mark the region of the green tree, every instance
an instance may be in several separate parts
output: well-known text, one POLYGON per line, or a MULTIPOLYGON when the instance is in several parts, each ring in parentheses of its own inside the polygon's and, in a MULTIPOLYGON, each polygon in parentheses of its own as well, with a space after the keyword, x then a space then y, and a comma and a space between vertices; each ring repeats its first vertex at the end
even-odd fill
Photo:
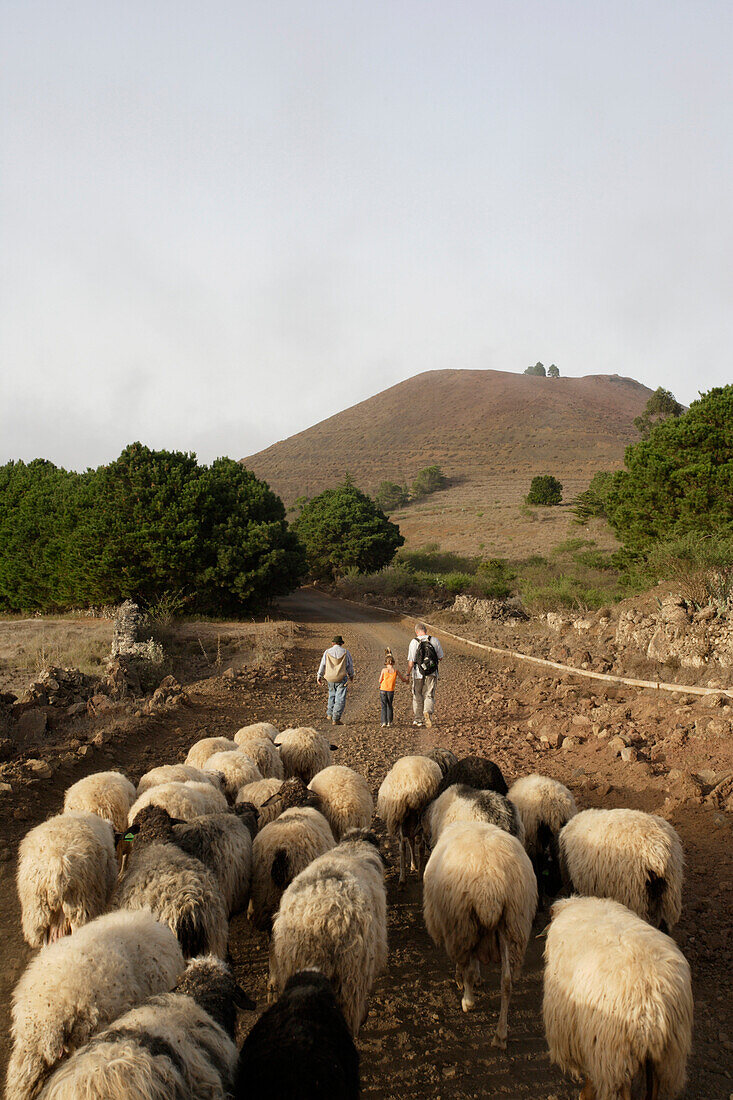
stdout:
POLYGON ((556 378, 560 376, 560 372, 558 367, 554 363, 550 365, 547 371, 547 376, 552 378, 556 378))
POLYGON ((375 502, 385 513, 389 513, 406 504, 409 498, 409 494, 406 486, 401 486, 397 483, 386 480, 381 482, 375 496, 375 502))
POLYGON ((649 438, 626 449, 624 470, 616 473, 607 501, 608 520, 619 538, 630 548, 644 549, 660 538, 680 537, 688 532, 708 533, 728 537, 733 536, 733 385, 713 389, 692 404, 687 413, 661 421, 651 428, 649 438))
POLYGON ((528 504, 547 505, 559 505, 562 500, 562 484, 553 475, 540 475, 533 478, 530 487, 526 500, 528 504))
POLYGON ((220 458, 210 467, 198 466, 194 455, 179 452, 155 451, 136 443, 126 448, 115 462, 81 474, 70 473, 40 460, 30 464, 10 463, 0 469, 0 608, 8 610, 57 610, 90 603, 115 602, 128 597, 150 602, 170 592, 184 593, 197 611, 248 613, 296 586, 306 573, 305 553, 286 523, 283 504, 270 488, 238 463, 220 458))
POLYGON ((389 521, 374 501, 354 485, 348 475, 344 482, 336 488, 328 489, 308 502, 303 508, 295 526, 298 537, 304 545, 311 574, 318 580, 332 580, 350 570, 367 573, 376 572, 391 562, 397 550, 405 542, 397 525, 389 521))
POLYGON ((649 399, 643 413, 634 419, 634 425, 640 433, 644 439, 648 439, 654 425, 668 418, 678 418, 684 414, 684 407, 676 400, 671 392, 659 386, 649 399))
POLYGON ((572 509, 576 517, 577 522, 584 523, 591 517, 601 517, 606 516, 607 499, 613 485, 614 473, 607 471, 600 471, 595 474, 586 490, 578 495, 573 502, 572 509))
POLYGON ((524 374, 527 375, 546 376, 546 372, 545 368, 541 362, 537 362, 534 366, 530 366, 525 369, 524 374))
POLYGON ((431 465, 420 470, 412 484, 411 490, 411 494, 414 499, 419 499, 444 487, 446 483, 446 479, 439 465, 431 465))

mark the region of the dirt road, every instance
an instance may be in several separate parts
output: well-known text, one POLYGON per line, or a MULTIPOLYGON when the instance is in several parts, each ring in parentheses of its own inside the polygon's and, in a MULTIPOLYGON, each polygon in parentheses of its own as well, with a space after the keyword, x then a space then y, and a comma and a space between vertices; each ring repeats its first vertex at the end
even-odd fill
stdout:
MULTIPOLYGON (((0 990, 4 1004, 30 953, 20 939, 18 913, 12 883, 17 845, 25 830, 61 807, 64 788, 89 771, 120 766, 135 780, 154 764, 182 760, 191 742, 202 735, 230 733, 243 723, 266 718, 278 725, 311 724, 334 735, 340 746, 336 759, 364 773, 374 793, 395 758, 440 744, 460 754, 479 753, 495 758, 509 780, 537 769, 568 783, 582 807, 630 805, 668 816, 683 837, 688 865, 684 917, 674 935, 693 966, 696 1002, 696 1042, 685 1100, 727 1100, 733 1093, 733 1021, 730 998, 731 950, 731 831, 729 818, 696 801, 669 802, 668 776, 643 762, 622 765, 592 738, 569 751, 551 750, 527 732, 533 716, 544 714, 568 731, 575 716, 612 700, 614 706, 635 705, 631 692, 606 694, 600 685, 559 683, 499 660, 484 661, 455 645, 447 645, 437 702, 435 730, 412 728, 408 689, 398 683, 394 728, 380 730, 378 678, 386 645, 391 646, 403 671, 413 623, 304 589, 282 603, 283 613, 302 625, 295 645, 275 672, 248 681, 218 677, 188 685, 192 706, 123 725, 108 744, 83 759, 60 764, 51 780, 33 787, 33 797, 0 803, 7 862, 1 863, 3 962, 0 990), (339 730, 325 725, 325 692, 314 683, 319 655, 337 632, 342 634, 353 655, 358 675, 349 692, 344 725, 339 730)), ((494 1097, 570 1100, 579 1091, 549 1064, 541 1024, 541 939, 531 938, 524 974, 515 988, 510 1009, 508 1053, 504 1054, 489 1046, 499 1005, 497 974, 488 973, 475 1012, 465 1015, 446 959, 431 944, 422 921, 420 885, 413 879, 400 893, 393 861, 388 871, 389 963, 373 994, 370 1016, 359 1038, 364 1096, 377 1098, 494 1097)), ((240 915, 231 924, 230 946, 240 981, 264 1007, 267 966, 267 944, 240 915)), ((242 1018, 242 1037, 254 1021, 250 1014, 242 1018)), ((538 914, 534 934, 545 926, 546 914, 538 914)))

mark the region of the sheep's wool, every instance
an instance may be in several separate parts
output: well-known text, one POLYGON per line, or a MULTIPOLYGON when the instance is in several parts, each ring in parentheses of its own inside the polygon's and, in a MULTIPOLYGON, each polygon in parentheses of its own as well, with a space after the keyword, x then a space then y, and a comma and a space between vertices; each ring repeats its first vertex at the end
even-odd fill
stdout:
POLYGON ((350 768, 339 765, 331 765, 315 775, 308 787, 320 797, 322 805, 322 811, 329 823, 335 838, 339 840, 349 828, 366 828, 370 825, 374 809, 372 797, 365 779, 350 768))
POLYGON ((117 832, 125 829, 129 810, 136 797, 135 787, 121 772, 107 771, 92 774, 78 781, 66 790, 64 801, 64 812, 95 813, 110 823, 117 832))
POLYGON ((588 896, 607 897, 620 902, 644 919, 657 923, 663 919, 671 930, 680 918, 684 860, 681 843, 675 829, 661 817, 630 809, 589 809, 576 814, 559 833, 560 862, 564 877, 570 881, 575 892, 588 896), (663 893, 655 902, 649 892, 650 874, 663 881, 663 893))
POLYGON ((569 1074, 587 1076, 595 1087, 597 1100, 616 1100, 623 1087, 650 1058, 660 1085, 660 1097, 670 1100, 682 1091, 691 1043, 693 1008, 689 965, 673 941, 617 902, 605 899, 574 897, 556 902, 546 942, 543 1014, 551 1060, 569 1074))
POLYGON ((532 773, 515 781, 508 793, 508 797, 516 806, 521 816, 525 832, 525 847, 531 858, 537 855, 537 837, 539 826, 545 824, 556 837, 560 830, 578 811, 572 793, 562 784, 546 776, 532 773))

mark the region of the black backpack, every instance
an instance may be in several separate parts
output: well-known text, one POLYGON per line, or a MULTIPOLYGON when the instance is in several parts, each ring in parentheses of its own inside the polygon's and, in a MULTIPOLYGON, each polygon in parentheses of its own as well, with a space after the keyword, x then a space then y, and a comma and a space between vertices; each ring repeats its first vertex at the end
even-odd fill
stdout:
POLYGON ((424 678, 436 673, 438 668, 438 659, 436 651, 431 641, 429 636, 420 640, 416 656, 415 664, 424 678))

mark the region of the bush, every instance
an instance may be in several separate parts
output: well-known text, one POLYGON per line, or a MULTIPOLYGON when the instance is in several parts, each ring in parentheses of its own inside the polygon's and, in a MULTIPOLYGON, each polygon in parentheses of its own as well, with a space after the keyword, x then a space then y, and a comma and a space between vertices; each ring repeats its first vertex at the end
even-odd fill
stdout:
POLYGON ((546 376, 546 372, 545 368, 541 362, 537 362, 534 366, 528 366, 524 371, 524 375, 546 376))
POLYGON ((315 579, 330 581, 352 570, 362 573, 372 573, 389 564, 404 541, 397 525, 389 521, 373 500, 355 486, 348 475, 342 485, 325 491, 305 504, 295 525, 295 529, 304 546, 311 574, 315 579))
POLYGON ((593 517, 605 517, 607 499, 614 482, 614 474, 610 472, 598 472, 591 481, 588 489, 578 495, 572 503, 572 509, 578 523, 583 524, 593 517))
POLYGON ((443 488, 446 483, 446 479, 439 465, 432 465, 422 469, 417 475, 413 483, 411 490, 411 495, 413 499, 419 499, 443 488))
POLYGON ((51 611, 135 599, 150 605, 172 593, 189 601, 192 611, 248 613, 296 587, 306 572, 304 552, 286 522, 281 499, 240 464, 224 458, 209 466, 199 466, 193 453, 154 451, 137 442, 127 447, 115 462, 81 474, 66 472, 46 462, 10 463, 0 469, 0 608, 11 611, 34 610, 51 611))
POLYGON ((409 499, 409 492, 405 485, 401 486, 394 482, 386 481, 382 481, 375 495, 375 502, 385 513, 389 513, 405 505, 409 499))
POLYGON ((646 564, 647 570, 656 580, 673 580, 679 588, 680 594, 698 608, 711 604, 717 606, 721 611, 728 608, 733 598, 733 539, 716 536, 702 536, 690 533, 679 538, 659 542, 649 552, 646 564))
POLYGON ((691 405, 689 411, 677 418, 669 418, 652 427, 648 438, 627 449, 625 457, 626 469, 615 474, 607 500, 608 519, 617 535, 629 548, 644 550, 661 540, 673 539, 690 534, 733 537, 733 385, 713 389, 691 405))
POLYGON ((533 478, 526 500, 528 504, 541 505, 559 505, 562 500, 562 484, 553 475, 540 475, 533 478))

